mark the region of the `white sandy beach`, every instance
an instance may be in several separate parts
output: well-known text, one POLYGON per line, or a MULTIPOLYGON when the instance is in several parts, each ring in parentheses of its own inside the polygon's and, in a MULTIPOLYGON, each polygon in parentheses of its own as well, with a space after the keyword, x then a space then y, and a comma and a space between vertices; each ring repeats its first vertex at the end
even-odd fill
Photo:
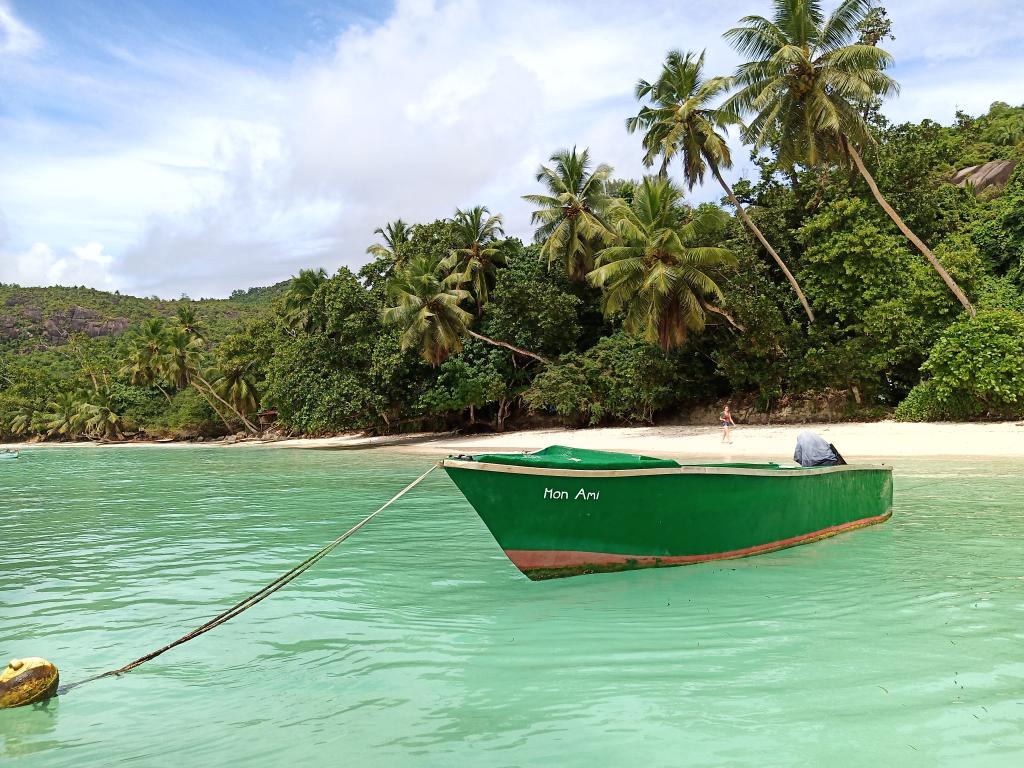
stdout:
MULTIPOLYGON (((264 447, 358 449, 383 448, 433 454, 534 450, 555 444, 584 448, 697 458, 790 460, 798 431, 809 428, 833 443, 850 462, 880 457, 991 456, 1024 458, 1024 422, 910 424, 887 421, 871 423, 793 424, 774 426, 738 426, 733 432, 733 444, 722 444, 717 426, 665 426, 579 429, 546 429, 466 436, 427 433, 372 437, 355 434, 324 438, 299 438, 272 442, 246 441, 231 445, 216 441, 201 443, 120 443, 132 447, 178 447, 193 446, 224 447, 242 450, 264 447)), ((11 444, 5 447, 23 449, 97 445, 93 443, 46 443, 38 444, 11 444)))
MULTIPOLYGON (((935 423, 913 424, 887 422, 736 427, 733 431, 733 444, 722 444, 720 430, 713 426, 669 426, 567 430, 538 430, 466 437, 441 436, 405 443, 404 450, 456 453, 532 450, 555 444, 594 449, 702 458, 791 460, 797 433, 805 428, 815 431, 835 445, 849 462, 878 457, 983 456, 1024 457, 1024 426, 1013 422, 974 424, 935 423)), ((341 438, 339 444, 349 446, 354 442, 352 438, 341 438)), ((384 443, 388 438, 375 438, 375 442, 384 443)), ((324 441, 329 446, 336 439, 324 441)))

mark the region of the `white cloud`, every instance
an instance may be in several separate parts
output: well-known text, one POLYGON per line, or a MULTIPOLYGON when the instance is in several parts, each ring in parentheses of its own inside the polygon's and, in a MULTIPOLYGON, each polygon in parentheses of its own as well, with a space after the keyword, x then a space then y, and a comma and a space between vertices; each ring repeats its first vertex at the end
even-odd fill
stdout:
MULTIPOLYGON (((196 50, 114 42, 97 44, 127 64, 114 76, 39 67, 23 72, 26 82, 58 105, 74 105, 85 114, 74 126, 30 114, 0 119, 0 202, 7 216, 9 249, 34 254, 39 264, 21 272, 35 280, 81 281, 146 294, 224 295, 233 288, 275 282, 305 266, 362 263, 374 228, 396 217, 422 222, 480 202, 505 215, 508 232, 529 238, 529 209, 519 196, 535 189, 534 171, 555 149, 576 144, 626 177, 641 174, 639 138, 625 134, 624 118, 636 109, 631 90, 638 77, 652 77, 669 47, 707 48, 708 74, 730 72, 737 61, 720 34, 744 14, 770 12, 767 0, 745 0, 735 5, 652 0, 643 6, 596 0, 585 5, 564 1, 400 0, 384 24, 343 29, 329 53, 296 59, 286 71, 249 67, 196 50), (107 250, 75 252, 78 243, 101 240, 107 250)), ((980 15, 955 0, 907 0, 890 6, 903 95, 885 108, 893 119, 951 119, 956 107, 979 113, 993 100, 1024 101, 1021 9, 1015 4, 983 0, 980 15)), ((745 149, 736 149, 736 174, 751 173, 745 149)), ((696 200, 716 199, 720 193, 714 184, 693 193, 696 200)), ((0 1, 0 27, 9 31, 9 9, 0 1)))
POLYGON ((105 289, 113 289, 116 282, 110 270, 114 260, 112 256, 104 252, 102 244, 95 242, 72 248, 67 253, 59 254, 47 243, 37 242, 25 251, 18 253, 0 253, 0 282, 16 283, 23 285, 84 285, 105 289))
POLYGON ((9 6, 5 2, 0 2, 0 54, 23 55, 31 53, 40 47, 40 40, 38 35, 15 16, 9 6))

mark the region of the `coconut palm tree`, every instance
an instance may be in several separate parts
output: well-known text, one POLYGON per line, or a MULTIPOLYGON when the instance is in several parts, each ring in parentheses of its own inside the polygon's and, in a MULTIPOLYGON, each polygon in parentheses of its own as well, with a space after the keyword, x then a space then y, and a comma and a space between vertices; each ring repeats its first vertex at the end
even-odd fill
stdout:
POLYGON ((736 264, 730 250, 705 244, 724 226, 727 215, 718 209, 704 211, 691 217, 681 206, 682 190, 665 177, 647 177, 639 186, 632 206, 620 201, 613 202, 609 210, 609 222, 617 240, 597 254, 597 267, 587 276, 592 284, 603 288, 603 307, 606 315, 624 312, 623 328, 659 345, 665 354, 684 342, 689 332, 698 332, 704 328, 709 301, 722 299, 722 291, 709 273, 723 266, 736 264))
POLYGON ((254 433, 259 431, 255 425, 229 403, 219 396, 203 373, 203 355, 206 349, 205 343, 197 337, 191 336, 183 329, 175 327, 169 330, 165 335, 165 345, 159 360, 159 369, 161 376, 179 389, 191 386, 202 396, 221 419, 228 431, 232 431, 231 425, 217 403, 218 401, 225 411, 233 413, 246 429, 254 433))
POLYGON ((443 277, 438 263, 425 256, 416 256, 388 283, 387 292, 390 305, 381 312, 384 321, 398 325, 402 329, 401 344, 403 350, 416 348, 427 363, 436 367, 452 353, 459 351, 473 316, 459 305, 471 296, 468 291, 458 287, 455 276, 443 277))
POLYGON ((739 66, 734 78, 740 89, 726 102, 726 108, 751 117, 743 136, 757 148, 776 146, 779 163, 790 168, 795 164, 814 165, 829 161, 852 162, 864 178, 874 198, 901 231, 925 257, 969 313, 976 314, 970 301, 929 249, 905 223, 880 192, 857 147, 870 146, 874 140, 862 113, 865 104, 898 91, 898 84, 883 71, 892 63, 892 56, 877 46, 857 42, 858 26, 872 9, 872 0, 843 0, 827 19, 818 0, 775 0, 773 19, 749 15, 725 35, 735 49, 752 60, 739 66))
POLYGON ((505 266, 506 260, 497 244, 503 233, 501 215, 490 215, 488 208, 480 205, 468 210, 457 209, 453 221, 454 246, 449 255, 441 264, 442 268, 450 272, 460 286, 468 286, 476 304, 478 317, 482 315, 483 306, 488 301, 490 288, 495 280, 497 266, 505 266))
POLYGON ((158 372, 172 385, 179 390, 187 388, 190 384, 193 376, 199 369, 201 355, 205 350, 205 345, 200 339, 190 336, 183 328, 175 327, 167 330, 164 336, 164 342, 157 359, 158 372))
POLYGON ((308 331, 312 329, 313 320, 310 310, 313 297, 317 290, 328 278, 326 271, 322 267, 315 270, 309 269, 302 269, 297 276, 293 277, 286 291, 284 300, 285 318, 292 327, 300 327, 308 331))
POLYGON ((86 433, 107 440, 116 440, 122 436, 125 423, 123 417, 115 411, 108 391, 102 390, 93 396, 90 402, 82 403, 80 409, 80 413, 86 433))
POLYGON ((202 324, 192 304, 184 304, 176 310, 174 321, 177 326, 183 330, 190 336, 201 339, 205 339, 202 329, 202 324))
POLYGON ((660 174, 665 175, 672 160, 678 157, 682 163, 683 175, 689 190, 701 182, 709 169, 721 186, 742 220, 777 263, 799 299, 809 320, 814 322, 814 314, 799 284, 782 259, 750 217, 720 172, 732 166, 731 154, 725 134, 729 126, 738 125, 740 121, 735 112, 712 105, 729 89, 730 81, 726 77, 703 78, 704 53, 669 51, 659 77, 652 83, 645 80, 638 81, 635 91, 638 100, 650 102, 626 122, 628 132, 643 131, 644 163, 648 168, 661 158, 660 174))
POLYGON ((41 425, 47 436, 75 437, 81 434, 84 428, 85 417, 82 411, 82 399, 74 392, 61 392, 47 405, 47 409, 41 416, 41 425))
POLYGON ((161 355, 165 352, 166 330, 163 319, 152 318, 144 321, 132 335, 126 357, 126 363, 119 369, 119 374, 126 377, 131 384, 143 386, 155 386, 170 403, 170 396, 160 384, 160 375, 161 355))
POLYGON ((577 154, 575 145, 572 150, 562 149, 550 156, 553 167, 541 165, 535 178, 546 186, 547 194, 525 195, 523 199, 540 207, 532 213, 532 223, 539 225, 535 233, 535 241, 541 244, 541 255, 550 265, 558 261, 563 262, 570 279, 582 281, 593 267, 595 251, 599 249, 607 232, 602 217, 609 201, 605 185, 614 169, 603 163, 590 171, 590 157, 588 148, 577 154))
POLYGON ((15 436, 20 436, 31 431, 37 415, 34 409, 29 405, 21 405, 9 417, 7 427, 10 433, 15 436))
POLYGON ((410 242, 412 227, 399 218, 383 227, 375 229, 374 233, 381 236, 385 244, 374 243, 367 248, 367 253, 377 258, 385 259, 390 264, 384 273, 385 278, 389 276, 395 271, 403 268, 406 260, 405 246, 410 242))
POLYGON ((223 367, 213 372, 210 379, 213 388, 217 395, 226 401, 239 413, 250 414, 256 411, 258 407, 259 395, 252 376, 252 362, 245 362, 223 367))
POLYGON ((469 329, 474 316, 459 305, 471 297, 470 292, 460 287, 458 274, 445 274, 444 266, 427 256, 417 256, 410 260, 405 269, 393 276, 387 287, 388 306, 381 311, 383 320, 399 327, 402 331, 401 344, 403 350, 416 348, 427 363, 435 367, 454 352, 461 351, 464 337, 468 335, 481 341, 545 363, 549 362, 546 358, 511 344, 491 338, 469 329))

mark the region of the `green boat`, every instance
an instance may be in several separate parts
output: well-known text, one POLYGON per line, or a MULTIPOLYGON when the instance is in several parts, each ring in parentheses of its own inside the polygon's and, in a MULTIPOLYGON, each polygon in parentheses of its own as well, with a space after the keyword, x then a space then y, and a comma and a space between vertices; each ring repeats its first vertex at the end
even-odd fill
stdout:
POLYGON ((892 467, 851 465, 803 468, 772 463, 681 464, 669 459, 553 446, 534 453, 451 456, 442 465, 510 559, 528 578, 539 579, 651 567, 682 565, 760 554, 814 541, 888 520, 892 512, 892 467))

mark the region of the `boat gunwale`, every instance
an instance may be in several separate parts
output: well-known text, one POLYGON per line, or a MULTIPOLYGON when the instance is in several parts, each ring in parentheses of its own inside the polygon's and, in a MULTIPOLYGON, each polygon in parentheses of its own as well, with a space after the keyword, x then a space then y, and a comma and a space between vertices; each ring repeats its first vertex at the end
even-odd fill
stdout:
POLYGON ((617 477, 671 475, 728 475, 786 477, 816 475, 852 471, 893 471, 893 466, 884 464, 874 465, 862 464, 799 468, 757 469, 738 467, 683 465, 676 467, 639 468, 635 469, 564 469, 493 463, 449 457, 440 461, 438 465, 445 469, 462 469, 503 473, 563 477, 617 477))

